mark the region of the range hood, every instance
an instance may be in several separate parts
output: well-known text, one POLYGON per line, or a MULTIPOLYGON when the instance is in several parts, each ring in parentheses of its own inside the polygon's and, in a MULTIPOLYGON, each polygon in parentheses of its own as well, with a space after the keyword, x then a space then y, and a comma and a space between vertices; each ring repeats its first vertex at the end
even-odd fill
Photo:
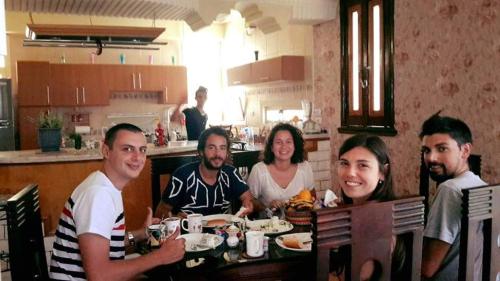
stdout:
POLYGON ((153 42, 159 35, 165 31, 165 28, 147 27, 106 26, 82 25, 67 25, 45 24, 28 24, 26 30, 26 38, 23 45, 35 47, 67 47, 90 48, 98 48, 99 55, 103 48, 126 49, 139 49, 158 50, 158 47, 150 47, 150 45, 165 45, 168 43, 160 42, 153 42))

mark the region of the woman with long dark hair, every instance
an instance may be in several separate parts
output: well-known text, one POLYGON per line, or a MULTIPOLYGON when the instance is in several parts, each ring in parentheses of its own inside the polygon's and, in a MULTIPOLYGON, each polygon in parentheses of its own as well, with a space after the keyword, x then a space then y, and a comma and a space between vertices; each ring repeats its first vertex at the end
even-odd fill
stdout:
POLYGON ((284 206, 287 200, 301 192, 304 189, 310 190, 313 197, 315 197, 313 176, 312 169, 309 163, 304 160, 304 142, 301 131, 292 125, 285 123, 281 123, 273 127, 267 140, 264 152, 264 161, 256 164, 252 169, 247 182, 253 195, 258 200, 254 204, 257 210, 262 210, 266 208, 276 209, 284 206))
MULTIPOLYGON (((339 156, 336 164, 338 181, 341 189, 341 197, 342 203, 349 204, 362 204, 368 201, 388 201, 396 199, 393 190, 392 184, 391 165, 388 150, 382 139, 377 136, 362 134, 358 134, 347 139, 339 149, 339 156)), ((340 247, 337 253, 332 253, 331 264, 334 276, 342 276, 344 272, 345 264, 349 256, 349 247, 340 247)), ((393 262, 392 266, 393 276, 401 271, 405 257, 404 245, 400 239, 394 237, 393 242, 393 262)), ((362 280, 377 280, 380 275, 380 268, 372 261, 364 264, 360 273, 362 280)), ((336 280, 332 275, 331 280, 336 280)))

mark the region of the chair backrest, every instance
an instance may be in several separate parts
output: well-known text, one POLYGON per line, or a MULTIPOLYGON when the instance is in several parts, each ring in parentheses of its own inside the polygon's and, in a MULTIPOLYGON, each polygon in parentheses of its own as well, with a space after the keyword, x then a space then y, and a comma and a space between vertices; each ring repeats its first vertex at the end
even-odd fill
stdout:
MULTIPOLYGON (((153 209, 155 209, 161 199, 161 184, 160 179, 161 175, 171 174, 178 168, 183 165, 197 160, 198 156, 194 154, 190 155, 184 155, 161 157, 155 157, 151 158, 152 166, 152 195, 153 209)), ((252 167, 259 161, 259 157, 260 151, 235 151, 231 153, 230 159, 227 162, 237 168, 244 179, 248 177, 252 167)), ((239 202, 235 202, 235 208, 239 206, 239 202)))
POLYGON ((496 281, 500 280, 500 184, 463 189, 461 232, 459 267, 459 281, 473 280, 474 266, 474 255, 472 254, 477 246, 474 242, 478 240, 476 229, 482 224, 484 237, 483 242, 483 266, 482 270, 483 276, 482 281, 496 281))
POLYGON ((165 157, 153 157, 151 158, 152 190, 152 198, 153 210, 155 210, 161 199, 161 192, 162 188, 160 179, 162 175, 168 174, 172 174, 175 170, 181 166, 186 164, 197 160, 198 158, 197 154, 190 155, 169 156, 165 157))
POLYGON ((30 184, 7 201, 7 215, 9 254, 11 273, 12 280, 48 280, 48 271, 42 230, 39 200, 38 186, 35 184, 30 184))
MULTIPOLYGON (((429 177, 429 170, 426 166, 423 159, 423 154, 422 152, 421 157, 420 174, 419 195, 426 197, 424 201, 425 209, 425 221, 426 221, 429 208, 429 203, 431 200, 431 187, 429 177)), ((469 168, 475 175, 481 176, 481 155, 471 154, 468 159, 469 164, 469 168)))
POLYGON ((405 271, 405 280, 419 281, 421 266, 424 214, 423 197, 414 197, 385 202, 371 202, 361 205, 352 205, 340 207, 321 209, 313 212, 313 257, 315 258, 316 280, 327 280, 330 269, 330 250, 344 246, 351 246, 350 263, 346 265, 346 280, 359 281, 361 267, 368 260, 375 260, 381 267, 380 281, 391 280, 391 265, 392 259, 391 246, 395 236, 405 236, 406 240, 405 271))

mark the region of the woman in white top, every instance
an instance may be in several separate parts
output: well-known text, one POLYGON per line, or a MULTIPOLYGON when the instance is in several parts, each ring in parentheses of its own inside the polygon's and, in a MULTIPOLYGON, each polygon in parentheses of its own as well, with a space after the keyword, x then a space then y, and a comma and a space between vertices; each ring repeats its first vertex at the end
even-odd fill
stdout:
POLYGON ((287 200, 296 195, 305 188, 311 190, 313 197, 315 197, 313 175, 312 169, 309 163, 304 160, 304 142, 301 131, 292 125, 284 123, 280 123, 273 128, 267 140, 264 152, 264 161, 256 164, 252 169, 247 182, 251 192, 257 200, 254 204, 257 210, 262 210, 266 208, 276 209, 284 206, 287 200))

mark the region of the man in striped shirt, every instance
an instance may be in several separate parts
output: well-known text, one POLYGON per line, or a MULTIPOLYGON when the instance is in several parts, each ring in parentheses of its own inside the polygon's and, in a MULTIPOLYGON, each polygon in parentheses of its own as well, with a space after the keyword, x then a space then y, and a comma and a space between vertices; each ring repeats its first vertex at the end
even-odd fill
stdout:
POLYGON ((145 228, 153 222, 152 211, 148 207, 148 214, 143 228, 130 232, 125 240, 125 220, 121 192, 127 183, 134 178, 138 177, 144 166, 146 158, 146 140, 140 128, 130 124, 118 124, 107 132, 102 149, 104 163, 102 171, 96 171, 89 175, 74 191, 64 206, 56 233, 56 239, 54 243, 50 269, 50 277, 54 280, 115 280, 130 279, 139 274, 156 266, 176 262, 184 257, 184 239, 176 239, 179 230, 165 241, 158 251, 130 260, 124 260, 125 250, 125 242, 130 243, 128 236, 137 241, 147 239, 145 228))

